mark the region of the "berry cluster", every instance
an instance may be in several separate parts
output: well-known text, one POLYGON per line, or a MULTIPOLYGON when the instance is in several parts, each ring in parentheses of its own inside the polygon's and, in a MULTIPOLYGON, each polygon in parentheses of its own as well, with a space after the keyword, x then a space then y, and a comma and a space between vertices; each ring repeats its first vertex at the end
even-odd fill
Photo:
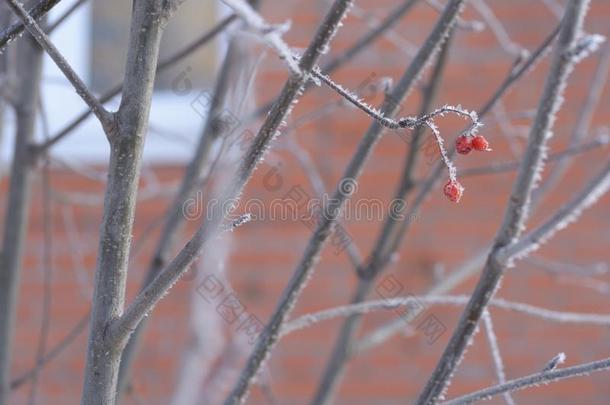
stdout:
MULTIPOLYGON (((461 135, 456 140, 456 151, 461 154, 469 154, 473 149, 477 151, 491 151, 489 143, 485 137, 481 135, 461 135)), ((446 197, 451 201, 457 203, 461 198, 465 189, 455 178, 451 178, 444 186, 443 191, 446 197)))
POLYGON ((489 143, 484 136, 480 135, 472 136, 466 135, 462 135, 457 138, 456 143, 456 151, 461 154, 466 154, 470 153, 473 149, 477 151, 489 151, 493 150, 489 147, 489 143))

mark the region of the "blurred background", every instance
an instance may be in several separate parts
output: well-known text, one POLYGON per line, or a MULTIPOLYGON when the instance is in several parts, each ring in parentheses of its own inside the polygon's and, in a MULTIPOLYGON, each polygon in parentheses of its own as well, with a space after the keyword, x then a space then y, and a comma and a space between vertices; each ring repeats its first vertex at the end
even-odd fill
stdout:
MULTIPOLYGON (((238 212, 257 212, 256 219, 205 247, 203 256, 158 307, 149 320, 124 404, 218 404, 231 387, 252 347, 253 332, 241 320, 264 325, 275 306, 312 233, 311 223, 273 215, 271 201, 296 194, 315 199, 333 191, 371 120, 327 88, 314 86, 301 98, 263 164, 249 183, 238 212), (239 320, 226 312, 227 299, 239 313, 239 320)), ((35 380, 38 404, 77 403, 80 397, 87 336, 85 319, 89 310, 109 150, 103 133, 95 119, 90 118, 49 150, 49 187, 44 186, 41 168, 36 173, 22 274, 12 371, 15 378, 25 375, 14 388, 10 403, 27 404, 35 380), (36 366, 43 322, 48 321, 45 350, 53 355, 33 380, 28 372, 36 366)), ((231 67, 229 91, 222 110, 232 139, 210 177, 185 208, 185 224, 173 248, 175 253, 206 217, 207 208, 261 124, 252 113, 275 99, 287 77, 286 66, 237 20, 220 35, 158 75, 145 150, 130 267, 127 302, 137 293, 153 256, 166 213, 201 134, 214 89, 228 48, 239 58, 231 67)), ((493 152, 458 156, 454 161, 466 193, 459 204, 450 203, 442 194, 446 173, 418 207, 414 198, 440 158, 426 131, 406 209, 407 232, 392 260, 371 291, 368 300, 422 294, 441 284, 444 294, 471 294, 485 254, 501 222, 515 172, 510 165, 520 159, 548 70, 549 57, 545 57, 507 93, 485 117, 481 131, 492 144, 493 152)), ((524 50, 535 51, 553 31, 561 18, 564 0, 474 0, 469 2, 454 35, 433 107, 452 104, 477 111, 489 100, 524 50)), ((497 297, 559 311, 609 313, 610 273, 610 199, 606 197, 537 252, 508 271, 497 297)), ((433 370, 464 305, 425 305, 422 318, 406 321, 394 307, 365 316, 359 338, 392 323, 398 333, 358 353, 349 363, 336 397, 336 404, 398 404, 413 400, 433 370), (436 327, 422 326, 422 319, 433 320, 436 327)), ((351 255, 369 256, 396 190, 410 145, 410 131, 387 131, 369 160, 341 224, 343 233, 329 243, 292 317, 350 303, 358 280, 351 255)), ((534 212, 529 225, 539 224, 572 196, 608 161, 609 88, 605 84, 610 52, 606 46, 579 64, 571 77, 564 104, 556 122, 550 153, 571 161, 556 186, 549 189, 534 212), (590 124, 576 145, 570 141, 592 91, 599 90, 590 124)), ((101 94, 119 83, 124 69, 131 3, 118 0, 88 0, 53 32, 51 39, 95 92, 101 94)), ((568 365, 608 357, 609 327, 554 323, 492 306, 491 312, 508 379, 539 371, 556 353, 566 352, 568 365)), ((444 2, 420 0, 368 47, 333 71, 331 77, 378 106, 389 83, 396 82, 431 29, 444 2)), ((305 404, 314 395, 343 318, 326 321, 292 333, 280 340, 248 403, 305 404)), ((84 105, 49 58, 45 58, 37 132, 38 141, 58 133, 84 110, 84 105)), ((231 13, 220 1, 186 1, 167 27, 160 59, 169 58, 231 13)), ((304 49, 331 3, 326 0, 261 1, 260 12, 272 24, 292 22, 283 39, 298 50, 304 49)), ((513 394, 517 403, 606 404, 610 395, 607 374, 599 373, 513 394)), ((397 11, 405 0, 360 0, 356 4, 320 64, 324 66, 397 11)), ((451 398, 498 382, 485 332, 477 334, 448 391, 451 398)), ((0 146, 0 207, 4 213, 14 137, 14 114, 6 108, 0 146)), ((585 25, 587 32, 609 36, 610 0, 593 0, 585 25)), ((400 115, 419 115, 423 93, 431 68, 401 107, 400 115)), ((449 145, 466 121, 449 116, 435 120, 449 145)), ((64 0, 49 15, 51 24, 76 2, 64 0)), ((546 179, 559 162, 549 162, 543 175, 546 179)), ((117 96, 108 105, 118 107, 117 96)))

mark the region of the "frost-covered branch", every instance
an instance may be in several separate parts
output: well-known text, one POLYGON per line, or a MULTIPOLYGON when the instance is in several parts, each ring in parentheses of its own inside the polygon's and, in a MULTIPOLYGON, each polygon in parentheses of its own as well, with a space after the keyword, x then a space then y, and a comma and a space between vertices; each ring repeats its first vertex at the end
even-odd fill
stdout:
POLYGON ((514 42, 509 35, 500 21, 491 8, 487 5, 485 1, 479 0, 473 0, 471 4, 483 18, 485 20, 486 24, 491 30, 501 47, 509 54, 513 56, 525 59, 527 56, 527 50, 514 42))
MULTIPOLYGON (((488 310, 485 310, 482 317, 484 324, 487 338, 490 348, 496 374, 499 384, 502 384, 506 382, 506 376, 504 370, 504 365, 500 351, 497 337, 495 333, 491 316, 488 310)), ((508 405, 515 405, 515 402, 509 392, 503 394, 505 401, 508 405)))
MULTIPOLYGON (((571 157, 596 150, 608 146, 610 143, 610 135, 605 134, 601 134, 589 142, 584 143, 547 155, 547 162, 562 162, 571 157)), ((490 174, 496 174, 505 173, 517 170, 520 164, 520 161, 509 161, 511 162, 498 163, 482 166, 467 168, 459 171, 460 177, 478 176, 490 174)), ((553 174, 556 169, 555 166, 551 172, 553 174)))
POLYGON ((519 378, 491 387, 442 403, 442 405, 464 405, 490 399, 494 396, 504 393, 540 386, 559 381, 564 379, 589 375, 594 372, 602 371, 610 369, 610 358, 600 360, 575 366, 557 369, 549 371, 544 371, 527 376, 519 378))
POLYGON ((383 112, 369 105, 355 94, 336 83, 316 69, 314 69, 313 75, 329 86, 348 101, 364 112, 383 126, 390 129, 395 129, 404 128, 413 129, 423 126, 428 127, 434 135, 437 143, 442 161, 448 169, 450 182, 457 182, 457 172, 448 154, 444 145, 444 140, 441 135, 433 120, 437 116, 443 117, 446 113, 451 113, 471 121, 470 125, 460 134, 469 137, 475 135, 482 125, 479 120, 476 112, 463 109, 461 105, 455 106, 446 105, 419 117, 406 117, 395 119, 387 117, 383 112))
MULTIPOLYGON (((311 71, 320 56, 327 48, 339 27, 353 0, 336 0, 312 40, 299 64, 302 75, 291 74, 284 87, 278 102, 273 107, 242 160, 235 177, 225 189, 221 201, 234 201, 240 197, 244 188, 272 142, 279 133, 279 129, 302 93, 306 80, 306 74, 311 71)), ((156 305, 199 255, 204 243, 221 231, 223 220, 229 213, 231 207, 225 203, 215 207, 216 211, 212 217, 217 219, 202 224, 193 236, 178 254, 134 300, 121 317, 114 321, 108 333, 116 339, 123 339, 129 336, 146 315, 153 310, 156 305)), ((256 371, 263 358, 252 360, 257 364, 248 366, 245 372, 247 377, 240 379, 228 402, 237 403, 245 396, 256 371)))
MULTIPOLYGON (((522 77, 533 69, 537 62, 545 55, 558 34, 559 25, 527 59, 509 71, 504 81, 478 112, 479 119, 483 118, 509 89, 522 77)), ((387 232, 384 239, 380 240, 381 244, 375 248, 377 255, 373 256, 366 271, 375 268, 379 271, 388 263, 389 259, 398 248, 409 228, 409 221, 401 221, 396 228, 387 232)), ((463 280, 478 271, 484 263, 489 249, 483 249, 470 260, 450 274, 448 278, 439 283, 437 287, 433 288, 430 293, 438 294, 446 292, 463 280)), ((392 320, 360 339, 354 350, 358 353, 362 352, 385 341, 390 337, 403 330, 403 324, 401 320, 392 320)), ((432 172, 425 181, 420 181, 420 188, 409 210, 409 215, 416 215, 441 175, 443 170, 443 164, 438 163, 434 168, 432 172)), ((415 180, 407 178, 404 181, 406 185, 411 184, 410 189, 415 184, 415 180)), ((518 168, 518 164, 512 170, 518 168)))
POLYGON ((106 131, 110 132, 114 123, 113 117, 103 106, 96 97, 92 94, 84 83, 53 44, 45 33, 44 33, 35 20, 23 7, 17 0, 6 0, 11 9, 15 12, 22 21, 26 28, 56 64, 72 85, 77 93, 90 108, 96 116, 106 131))
MULTIPOLYGON (((383 126, 375 121, 364 136, 356 152, 349 163, 333 196, 325 207, 319 223, 308 243, 305 251, 269 322, 258 340, 253 353, 249 359, 239 386, 247 386, 271 352, 279 337, 280 330, 287 317, 294 306, 300 294, 313 272, 316 262, 325 243, 332 232, 343 203, 349 198, 354 190, 350 187, 344 187, 346 180, 351 183, 357 181, 366 160, 381 137, 383 126)), ((404 100, 417 80, 422 74, 434 55, 446 38, 463 6, 463 0, 451 0, 448 4, 432 32, 392 92, 386 99, 382 111, 390 116, 394 115, 398 109, 398 105, 404 100)), ((232 404, 244 397, 238 392, 233 394, 227 402, 232 404)))
MULTIPOLYGON (((366 314, 378 311, 392 310, 404 306, 412 305, 415 300, 428 305, 443 305, 460 306, 468 303, 470 297, 466 295, 422 295, 420 296, 409 296, 367 301, 333 308, 301 316, 287 323, 282 329, 281 336, 312 326, 318 323, 341 317, 345 317, 355 314, 366 314)), ((514 302, 498 298, 489 302, 492 307, 520 313, 546 321, 564 324, 583 324, 610 327, 610 314, 583 313, 559 311, 552 310, 518 302, 514 302)), ((400 319, 402 324, 404 330, 404 320, 400 319)))
POLYGON ((19 281, 28 248, 27 240, 32 194, 33 177, 35 169, 35 161, 30 146, 35 139, 43 54, 40 48, 32 41, 21 41, 16 44, 14 66, 21 73, 15 82, 13 109, 15 118, 14 131, 15 143, 10 170, 10 177, 4 202, 5 207, 0 250, 0 405, 5 405, 9 402, 11 359, 15 349, 13 345, 19 292, 19 281))
POLYGON ((510 197, 503 222, 499 230, 480 279, 466 308, 463 313, 457 326, 435 369, 418 399, 416 404, 421 405, 434 403, 442 397, 447 386, 476 330, 477 325, 484 310, 496 290, 508 263, 501 260, 498 253, 501 249, 517 240, 521 234, 528 217, 532 191, 537 183, 544 164, 546 152, 546 144, 550 137, 555 116, 563 101, 563 93, 567 83, 567 79, 575 64, 574 51, 582 32, 582 24, 589 4, 589 0, 571 0, 567 6, 558 41, 558 48, 555 54, 539 105, 538 111, 530 132, 528 145, 510 197))
MULTIPOLYGON (((601 98, 608 77, 610 66, 610 45, 606 44, 605 48, 600 56, 595 73, 592 78, 587 96, 580 110, 569 140, 568 149, 581 146, 582 141, 590 130, 592 119, 601 98)), ((539 205, 543 198, 549 194, 557 185, 563 177, 570 166, 570 160, 562 160, 550 171, 549 175, 537 190, 535 190, 533 197, 533 206, 539 205)))
POLYGON ((525 235, 513 244, 506 247, 498 252, 499 258, 502 262, 509 262, 513 259, 521 258, 536 250, 556 233, 577 220, 583 211, 595 204, 610 188, 610 161, 593 180, 587 185, 583 191, 564 206, 559 209, 550 219, 531 232, 525 235))
POLYGON ((292 72, 298 75, 302 74, 298 63, 293 57, 293 53, 289 46, 284 41, 281 36, 290 28, 290 24, 286 23, 281 25, 272 25, 266 22, 262 16, 250 5, 245 0, 221 0, 226 4, 252 29, 258 33, 261 37, 270 47, 274 48, 281 58, 285 61, 292 72))
MULTIPOLYGON (((342 66, 364 51, 384 34, 390 30, 396 24, 411 10, 418 0, 401 0, 404 2, 390 11, 385 19, 384 19, 375 27, 361 37, 351 46, 343 52, 326 63, 321 66, 321 72, 328 75, 342 66)), ((266 114, 271 108, 276 100, 271 100, 260 107, 245 121, 248 123, 253 120, 266 114)), ((314 81, 309 81, 306 85, 304 90, 305 92, 314 87, 314 81)))
MULTIPOLYGON (((323 373, 320 378, 314 399, 319 404, 330 402, 339 385, 344 370, 356 344, 355 338, 360 322, 361 314, 354 314, 347 317, 342 324, 331 354, 323 373)), ((372 287, 376 276, 384 267, 376 260, 371 260, 372 257, 377 257, 384 254, 383 247, 388 239, 398 227, 400 223, 397 218, 390 216, 384 222, 374 246, 370 249, 369 258, 366 262, 359 262, 356 267, 358 278, 358 283, 353 292, 352 304, 356 304, 365 300, 368 292, 372 287)), ((409 150, 405 158, 402 174, 389 212, 400 212, 404 207, 404 202, 413 186, 413 179, 417 160, 418 160, 421 141, 425 134, 426 126, 419 126, 414 129, 411 137, 409 150)), ((438 57, 424 90, 419 112, 419 116, 423 116, 429 113, 439 90, 442 86, 442 79, 448 63, 453 36, 451 33, 439 53, 438 57)))

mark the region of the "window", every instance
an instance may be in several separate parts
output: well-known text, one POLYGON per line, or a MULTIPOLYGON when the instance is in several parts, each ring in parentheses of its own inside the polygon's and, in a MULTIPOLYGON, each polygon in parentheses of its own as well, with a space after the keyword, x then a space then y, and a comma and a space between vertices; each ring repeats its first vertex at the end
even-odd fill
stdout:
MULTIPOLYGON (((213 82, 220 48, 223 44, 222 35, 212 43, 206 45, 157 78, 156 92, 153 98, 149 131, 144 151, 144 158, 146 163, 185 163, 191 157, 194 144, 198 138, 202 125, 201 111, 194 111, 192 104, 202 90, 208 89, 213 82), (189 79, 195 88, 188 94, 178 94, 171 90, 171 83, 187 66, 189 70, 189 79)), ((131 13, 131 1, 121 0, 92 0, 83 5, 52 34, 51 39, 81 78, 99 95, 122 80, 127 50, 128 32, 131 13)), ((160 56, 161 60, 197 38, 212 27, 227 10, 215 0, 191 0, 183 3, 165 31, 160 56)), ((42 96, 52 135, 63 129, 85 110, 86 106, 50 58, 45 55, 43 73, 42 96)), ((108 160, 109 149, 107 141, 95 117, 91 117, 70 135, 53 147, 51 154, 62 160, 76 165, 80 162, 105 164, 108 160)), ((0 147, 1 162, 9 162, 14 136, 5 136, 0 147)), ((74 2, 66 0, 59 3, 50 14, 49 21, 53 21, 64 13, 74 2)), ((9 134, 14 133, 14 119, 8 115, 5 130, 9 134)), ((118 107, 118 97, 107 105, 111 109, 118 107)), ((42 131, 38 131, 38 139, 42 139, 42 131)))
MULTIPOLYGON (((89 36, 91 44, 90 61, 90 80, 93 90, 102 92, 115 85, 118 79, 123 77, 128 44, 131 7, 131 2, 123 0, 93 0, 91 7, 91 30, 89 36)), ((211 0, 184 1, 172 18, 164 33, 160 51, 160 61, 168 57, 199 36, 217 21, 216 3, 211 0)), ((213 82, 212 76, 217 63, 216 50, 212 43, 197 51, 196 55, 188 57, 179 65, 191 67, 191 81, 195 87, 204 87, 213 82)), ((171 83, 181 70, 179 66, 168 70, 157 76, 156 87, 159 91, 170 89, 171 83)))

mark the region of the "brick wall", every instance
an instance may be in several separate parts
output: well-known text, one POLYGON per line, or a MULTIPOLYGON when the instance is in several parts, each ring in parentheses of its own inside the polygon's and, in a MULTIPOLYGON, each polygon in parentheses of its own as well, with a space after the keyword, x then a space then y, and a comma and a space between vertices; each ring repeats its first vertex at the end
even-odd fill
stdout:
MULTIPOLYGON (((415 216, 399 255, 385 273, 404 286, 404 293, 424 293, 440 274, 449 272, 487 246, 499 226, 515 173, 508 173, 462 178, 467 191, 460 205, 450 204, 437 189, 431 194, 422 210, 415 216)), ((82 175, 57 169, 52 172, 53 200, 53 293, 49 347, 61 340, 87 311, 95 261, 101 208, 90 200, 102 197, 103 185, 82 175), (65 195, 78 192, 84 203, 66 203, 65 195)), ((337 404, 398 404, 415 397, 430 374, 460 314, 461 307, 429 306, 426 312, 434 315, 449 330, 432 344, 422 332, 396 337, 350 362, 337 404)), ((247 311, 266 321, 303 251, 311 231, 300 222, 264 220, 250 223, 233 234, 226 270, 232 286, 247 311)), ((608 357, 609 328, 554 324, 500 309, 491 310, 508 378, 539 371, 557 352, 567 352, 569 365, 608 357)), ((188 319, 195 282, 190 278, 178 284, 155 311, 138 360, 133 384, 138 398, 129 397, 125 403, 167 404, 178 377, 182 349, 188 341, 188 319)), ((488 30, 478 34, 458 32, 437 104, 452 103, 475 109, 481 106, 502 80, 512 62, 488 30)), ((586 286, 580 277, 554 274, 524 260, 508 271, 498 297, 557 310, 608 313, 608 273, 597 276, 586 286)), ((284 338, 270 360, 273 390, 280 403, 306 404, 313 394, 341 322, 328 321, 284 338)), ((33 367, 41 319, 43 280, 40 260, 43 245, 40 182, 36 184, 21 286, 13 369, 16 376, 33 367)), ((357 110, 341 106, 331 115, 302 126, 296 132, 297 139, 313 157, 327 187, 334 187, 370 120, 357 110)), ((607 197, 535 255, 548 260, 585 266, 609 262, 610 219, 607 197)), ((345 253, 335 254, 329 245, 297 307, 294 316, 349 302, 357 278, 345 253)), ((149 227, 163 216, 173 183, 181 177, 182 167, 148 167, 168 192, 138 204, 134 241, 144 238, 129 273, 129 299, 136 293, 159 232, 149 227)), ((80 392, 86 337, 83 333, 40 373, 39 403, 77 403, 80 392)), ((389 133, 379 143, 360 180, 355 198, 378 198, 386 203, 391 200, 408 146, 400 136, 389 133)), ((514 41, 532 50, 551 32, 557 20, 541 2, 488 0, 514 41)), ((274 151, 249 184, 245 197, 267 201, 284 196, 293 186, 300 186, 311 195, 315 195, 296 158, 284 150, 274 151), (284 182, 276 190, 266 186, 267 177, 277 167, 284 182)), ((610 392, 606 374, 601 373, 515 394, 517 403, 606 403, 610 392)), ((356 87, 374 73, 376 77, 389 76, 396 79, 410 58, 386 37, 333 76, 348 87, 356 87)), ((326 1, 264 2, 263 11, 273 23, 293 19, 293 28, 285 38, 295 46, 303 48, 327 7, 326 1)), ((576 192, 608 159, 608 149, 601 148, 577 157, 564 180, 537 211, 530 223, 539 223, 576 192)), ((478 333, 450 388, 450 397, 465 393, 496 382, 485 333, 478 333)), ((551 144, 552 151, 564 149, 598 61, 596 56, 577 66, 551 144)), ((459 169, 512 160, 527 139, 517 135, 510 143, 491 119, 482 131, 493 143, 494 152, 456 158, 459 169)), ((505 110, 519 112, 535 110, 548 66, 547 59, 504 97, 505 110)), ((397 28, 394 34, 415 45, 422 41, 438 13, 421 3, 397 28)), ((274 96, 287 76, 281 62, 269 56, 256 79, 256 96, 262 103, 274 96)), ((365 256, 375 240, 381 222, 350 220, 344 226, 365 256)), ((328 90, 321 87, 308 93, 297 106, 291 122, 338 98, 328 90)), ((610 1, 594 1, 586 23, 588 31, 609 35, 610 1)), ((334 41, 333 52, 342 51, 367 29, 367 24, 352 16, 334 41)), ((398 1, 359 1, 358 6, 382 18, 398 1)), ((366 316, 363 331, 368 331, 398 316, 390 310, 366 316)), ((609 101, 607 88, 595 114, 593 128, 608 125, 609 101)), ((404 112, 415 115, 421 95, 416 90, 403 106, 404 112)), ((439 123, 444 134, 452 134, 461 122, 449 118, 439 123)), ((29 392, 28 384, 14 392, 12 403, 25 403, 29 392)), ((451 293, 470 294, 477 277, 460 285, 451 293)), ((418 177, 427 175, 435 158, 419 162, 418 177)), ((251 403, 265 403, 260 389, 254 388, 251 403)), ((189 221, 183 238, 195 229, 198 221, 189 221)), ((527 126, 530 119, 514 119, 513 126, 527 126)), ((464 19, 481 18, 469 8, 464 19)), ((212 305, 203 298, 193 305, 212 305)), ((234 326, 226 325, 228 335, 236 331, 234 326)), ((8 186, 2 182, 2 196, 8 186)))

